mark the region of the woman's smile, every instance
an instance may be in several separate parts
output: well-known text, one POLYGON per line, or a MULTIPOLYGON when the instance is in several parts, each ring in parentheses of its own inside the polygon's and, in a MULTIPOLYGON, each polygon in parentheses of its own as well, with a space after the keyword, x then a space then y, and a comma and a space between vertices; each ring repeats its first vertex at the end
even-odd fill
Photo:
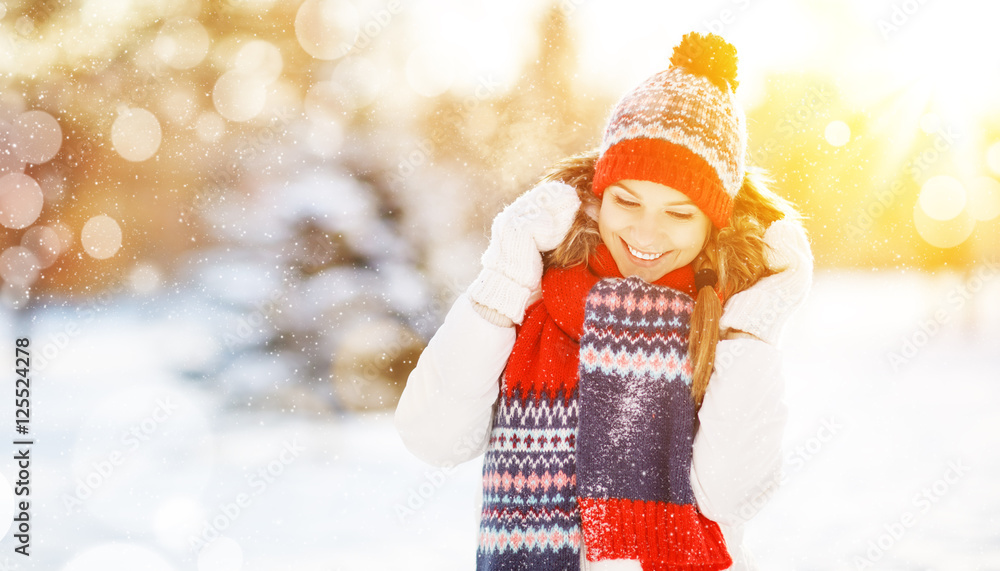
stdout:
POLYGON ((636 258, 639 261, 656 261, 668 252, 652 253, 644 252, 632 247, 623 238, 621 243, 625 244, 626 248, 632 256, 636 258))

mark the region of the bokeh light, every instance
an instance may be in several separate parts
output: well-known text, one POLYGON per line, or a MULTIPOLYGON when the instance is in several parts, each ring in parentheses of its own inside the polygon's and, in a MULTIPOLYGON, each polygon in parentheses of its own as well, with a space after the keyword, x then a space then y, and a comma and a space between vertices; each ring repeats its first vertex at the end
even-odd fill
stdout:
POLYGON ((239 543, 229 537, 219 537, 200 550, 197 563, 198 571, 239 571, 243 564, 243 553, 239 543))
POLYGON ((241 122, 250 120, 259 115, 265 106, 267 93, 266 84, 257 76, 244 74, 237 71, 228 71, 220 76, 215 85, 212 94, 214 106, 220 115, 232 121, 241 122))
POLYGON ((30 176, 19 173, 9 173, 0 177, 0 224, 7 228, 16 229, 24 228, 34 223, 40 215, 44 202, 43 192, 37 182, 30 176))
POLYGON ((46 268, 52 265, 58 258, 63 249, 61 240, 56 230, 48 226, 36 225, 25 231, 21 238, 20 244, 32 252, 36 258, 38 263, 41 268, 46 268))
POLYGON ((359 109, 370 105, 375 102, 382 90, 382 79, 380 70, 367 58, 360 56, 356 56, 340 62, 330 75, 330 83, 340 87, 340 101, 347 107, 353 109, 359 109))
POLYGON ((90 491, 81 501, 81 508, 116 529, 142 533, 155 532, 155 522, 152 517, 165 502, 180 495, 196 497, 203 492, 211 477, 213 462, 205 453, 214 444, 206 416, 203 394, 146 376, 140 384, 126 384, 126 388, 114 391, 92 407, 78 432, 72 458, 72 480, 85 483, 90 491), (95 466, 113 457, 118 459, 109 475, 95 474, 95 466))
POLYGON ((30 301, 31 295, 30 287, 5 281, 0 289, 0 301, 7 307, 16 309, 24 307, 30 301))
POLYGON ((161 502, 153 517, 153 524, 155 535, 161 544, 174 549, 183 549, 190 548, 190 538, 199 534, 207 515, 199 503, 194 498, 186 496, 172 496, 161 502))
POLYGON ((209 34, 198 21, 188 18, 179 18, 168 22, 161 28, 154 43, 154 50, 157 57, 166 64, 177 69, 188 69, 197 65, 207 56, 211 41, 209 34))
POLYGON ((199 115, 195 123, 195 131, 198 138, 202 141, 208 143, 217 142, 226 131, 226 124, 224 119, 217 113, 213 111, 206 111, 199 115))
POLYGON ((346 118, 350 110, 345 101, 344 90, 342 86, 332 81, 321 81, 313 84, 306 93, 303 103, 306 116, 315 121, 342 120, 346 118))
POLYGON ((85 224, 81 232, 81 243, 87 254, 96 259, 105 259, 115 255, 122 246, 122 232, 118 223, 112 218, 106 215, 98 215, 89 219, 85 224))
POLYGON ((166 93, 163 97, 160 107, 169 121, 183 125, 188 124, 193 118, 198 110, 197 102, 197 96, 192 90, 183 88, 176 88, 166 93))
POLYGON ((831 146, 840 147, 845 145, 850 141, 851 135, 850 127, 843 121, 837 120, 831 122, 826 126, 824 134, 826 140, 831 146))
POLYGON ((61 222, 57 221, 47 225, 54 230, 58 236, 60 241, 60 252, 63 252, 69 249, 75 242, 75 235, 73 230, 67 225, 61 222))
POLYGON ((455 59, 451 51, 435 44, 418 46, 410 55, 406 63, 406 77, 411 88, 417 93, 426 97, 435 97, 447 91, 455 80, 455 59))
POLYGON ((52 170, 46 169, 39 173, 35 178, 41 189, 43 194, 45 203, 52 204, 60 201, 66 196, 67 177, 62 170, 52 170))
POLYGON ((5 282, 24 287, 30 286, 37 280, 41 266, 39 261, 30 249, 20 246, 13 246, 0 253, 0 276, 5 282))
POLYGON ((283 67, 283 59, 280 51, 276 46, 269 42, 261 40, 254 40, 249 42, 241 48, 234 59, 233 70, 242 74, 256 77, 266 84, 271 84, 280 77, 283 67))
POLYGON ((337 121, 320 119, 311 121, 309 129, 306 135, 305 142, 311 152, 317 156, 325 158, 329 158, 334 156, 341 150, 344 138, 343 129, 337 121))
POLYGON ((45 111, 34 110, 19 114, 13 126, 13 133, 18 146, 18 153, 21 159, 28 163, 39 164, 49 161, 58 153, 62 140, 62 133, 58 121, 45 111))
POLYGON ((277 0, 240 0, 238 3, 233 6, 249 12, 262 12, 270 9, 277 0))
POLYGON ((970 182, 967 209, 972 217, 979 221, 990 221, 1000 215, 1000 181, 988 176, 982 176, 974 179, 970 182))
POLYGON ((159 121, 154 114, 143 108, 127 108, 117 117, 112 126, 112 143, 116 151, 125 159, 134 162, 146 161, 156 153, 161 143, 162 133, 159 121))
POLYGON ((148 262, 140 262, 134 266, 128 275, 128 282, 133 291, 140 294, 148 294, 156 291, 161 287, 162 276, 160 271, 156 265, 148 262))
POLYGON ((965 189, 960 181, 950 175, 939 175, 929 179, 922 185, 918 200, 918 205, 927 216, 935 220, 944 221, 954 218, 965 209, 967 199, 965 189))
POLYGON ((915 227, 919 235, 929 244, 935 247, 944 249, 958 246, 970 237, 975 228, 976 222, 964 209, 955 217, 945 220, 931 218, 918 203, 914 205, 914 211, 913 218, 915 227))
POLYGON ((0 175, 11 173, 23 173, 26 165, 25 161, 16 152, 14 147, 10 144, 11 136, 9 132, 4 132, 6 126, 0 124, 0 175))
MULTIPOLYGON (((21 174, 26 167, 26 162, 18 151, 18 136, 16 124, 19 113, 16 109, 22 106, 19 102, 0 101, 0 174, 16 172, 21 174)), ((7 99, 11 92, 0 92, 0 97, 7 99)))
POLYGON ((942 128, 942 121, 939 115, 932 113, 926 113, 920 119, 920 129, 926 134, 932 134, 940 132, 942 128))
POLYGON ((987 165, 996 175, 1000 175, 1000 140, 992 144, 988 147, 986 155, 987 165))
POLYGON ((66 565, 62 567, 60 571, 104 571, 108 569, 124 569, 148 571, 174 571, 173 567, 157 554, 149 549, 135 545, 120 543, 106 543, 85 550, 74 556, 66 565))
POLYGON ((294 25, 296 36, 301 47, 314 58, 325 60, 333 60, 342 57, 352 49, 360 34, 360 16, 353 4, 346 0, 305 0, 298 9, 294 25))

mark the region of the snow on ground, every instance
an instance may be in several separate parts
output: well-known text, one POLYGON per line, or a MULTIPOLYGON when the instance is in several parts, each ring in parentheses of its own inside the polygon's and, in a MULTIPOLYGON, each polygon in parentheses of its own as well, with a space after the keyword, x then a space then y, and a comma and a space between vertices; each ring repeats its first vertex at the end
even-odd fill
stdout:
MULTIPOLYGON (((474 568, 480 458, 449 471, 428 467, 406 452, 393 429, 390 412, 342 418, 270 408, 233 408, 220 387, 177 373, 211 361, 217 332, 194 312, 143 308, 115 304, 85 318, 76 309, 46 309, 32 322, 5 318, 3 343, 28 334, 39 353, 47 346, 51 359, 35 373, 32 388, 31 558, 16 555, 12 530, 1 541, 0 568, 78 571, 102 569, 265 571, 280 569, 339 571, 394 569, 462 570, 474 568)), ((787 328, 785 339, 788 407, 786 476, 783 487, 747 526, 746 543, 764 570, 919 569, 1000 569, 1000 422, 995 410, 1000 398, 1000 278, 889 273, 819 272, 810 299, 787 328)), ((16 475, 12 444, 0 463, 0 471, 12 487, 16 475)), ((0 496, 11 497, 0 481, 0 496)))

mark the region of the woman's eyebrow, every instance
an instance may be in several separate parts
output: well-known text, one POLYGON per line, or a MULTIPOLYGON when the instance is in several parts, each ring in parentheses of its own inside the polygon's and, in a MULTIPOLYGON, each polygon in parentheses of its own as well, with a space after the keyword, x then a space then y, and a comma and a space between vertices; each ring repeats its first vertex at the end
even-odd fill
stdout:
POLYGON ((624 190, 629 194, 638 199, 639 195, 631 189, 630 189, 622 183, 620 182, 614 185, 624 190))
MULTIPOLYGON (((693 201, 688 198, 685 199, 666 203, 665 206, 673 206, 694 205, 693 201)), ((623 189, 634 197, 638 199, 640 198, 638 194, 629 188, 624 184, 620 182, 613 185, 623 189)))

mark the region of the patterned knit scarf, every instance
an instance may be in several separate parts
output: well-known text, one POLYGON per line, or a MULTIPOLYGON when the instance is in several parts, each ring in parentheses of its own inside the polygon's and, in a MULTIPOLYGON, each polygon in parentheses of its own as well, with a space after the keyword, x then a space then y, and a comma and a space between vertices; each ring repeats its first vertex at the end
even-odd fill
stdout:
POLYGON ((477 556, 477 570, 579 570, 581 540, 586 542, 589 560, 628 558, 641 560, 643 570, 719 570, 732 565, 719 527, 696 510, 689 480, 695 411, 690 396, 690 364, 687 357, 688 322, 693 304, 694 278, 690 265, 669 273, 652 286, 636 278, 624 280, 606 247, 601 245, 587 266, 547 270, 542 283, 543 299, 530 307, 520 328, 501 383, 499 402, 484 462, 482 515, 477 556))

